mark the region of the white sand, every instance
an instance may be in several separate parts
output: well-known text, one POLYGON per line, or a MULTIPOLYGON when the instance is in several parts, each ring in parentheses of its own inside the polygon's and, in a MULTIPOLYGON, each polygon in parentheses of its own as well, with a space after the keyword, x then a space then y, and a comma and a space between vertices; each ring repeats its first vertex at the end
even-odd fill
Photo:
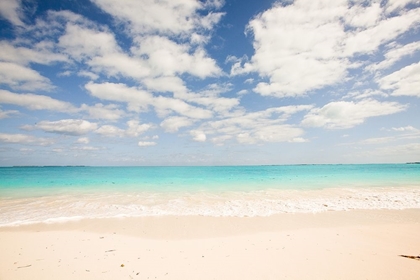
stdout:
POLYGON ((420 209, 414 210, 380 210, 337 212, 329 212, 318 214, 284 214, 263 218, 159 217, 115 219, 100 219, 49 225, 43 224, 10 228, 0 228, 0 280, 22 279, 222 279, 420 279, 420 261, 401 257, 399 255, 420 255, 420 209))

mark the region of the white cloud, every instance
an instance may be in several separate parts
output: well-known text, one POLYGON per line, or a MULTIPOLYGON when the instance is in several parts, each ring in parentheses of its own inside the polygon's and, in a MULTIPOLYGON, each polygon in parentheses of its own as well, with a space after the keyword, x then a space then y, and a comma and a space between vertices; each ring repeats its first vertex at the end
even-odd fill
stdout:
POLYGON ((206 135, 203 131, 197 130, 192 130, 191 129, 190 134, 193 138, 194 141, 201 142, 205 142, 206 140, 206 135))
POLYGON ((72 104, 51 98, 51 97, 43 95, 29 94, 19 94, 4 90, 0 90, 0 103, 17 105, 25 107, 32 110, 48 110, 62 112, 75 112, 78 110, 72 104))
POLYGON ((31 135, 19 134, 14 134, 0 133, 0 142, 10 143, 17 144, 36 144, 44 146, 47 145, 53 144, 55 142, 51 139, 45 138, 38 138, 31 135))
MULTIPOLYGON (((159 1, 145 0, 150 3, 131 1, 125 1, 119 2, 102 0, 95 2, 98 6, 126 24, 135 34, 132 38, 133 44, 129 51, 125 51, 119 46, 113 33, 105 27, 96 24, 70 12, 55 12, 54 16, 50 16, 52 22, 58 22, 64 18, 67 22, 64 33, 59 39, 59 47, 72 58, 89 66, 89 72, 95 75, 100 73, 114 77, 129 77, 138 81, 145 78, 151 78, 163 76, 169 77, 185 73, 202 78, 221 75, 222 71, 213 59, 208 56, 205 49, 200 45, 208 41, 209 36, 206 35, 220 19, 222 13, 210 13, 205 17, 198 11, 204 9, 206 5, 199 1, 191 0, 159 1), (176 37, 177 43, 166 35, 180 34, 176 31, 177 26, 182 28, 177 31, 183 33, 186 37, 176 37), (138 36, 139 32, 143 36, 138 36), (191 38, 189 43, 187 38, 191 38)), ((150 87, 156 87, 152 80, 145 80, 150 87)), ((84 69, 82 73, 88 73, 84 69)), ((91 78, 96 78, 90 74, 91 78)))
POLYGON ((233 108, 239 105, 239 98, 230 98, 220 97, 219 95, 230 90, 232 85, 228 84, 224 85, 214 84, 210 84, 207 88, 201 91, 193 93, 191 92, 175 92, 174 97, 182 99, 189 102, 198 104, 202 105, 211 110, 221 114, 225 114, 233 108))
POLYGON ((377 137, 375 138, 369 138, 359 142, 361 144, 375 145, 380 144, 391 142, 396 140, 395 137, 377 137))
POLYGON ((101 135, 109 137, 116 137, 114 136, 122 137, 124 134, 124 130, 112 125, 104 125, 102 126, 96 130, 95 129, 95 133, 101 134, 101 135))
POLYGON ((200 126, 201 130, 208 135, 214 135, 210 140, 220 146, 224 141, 235 138, 238 143, 251 144, 267 142, 280 142, 293 141, 304 134, 304 130, 284 123, 291 115, 300 112, 309 110, 313 107, 310 105, 300 105, 298 106, 293 106, 275 107, 260 111, 248 113, 238 112, 223 119, 210 121, 200 126))
POLYGON ((120 50, 113 34, 104 30, 93 29, 93 23, 85 24, 78 22, 68 22, 66 25, 64 34, 59 39, 58 46, 66 53, 76 60, 81 61, 90 59, 96 56, 100 56, 111 53, 119 52, 120 50))
POLYGON ((412 126, 406 126, 404 127, 393 127, 392 129, 393 131, 404 132, 416 132, 420 131, 412 126))
POLYGON ((344 98, 361 99, 365 99, 370 98, 374 96, 388 97, 388 95, 382 91, 378 90, 374 90, 369 88, 369 89, 358 91, 354 91, 350 92, 344 96, 344 98))
POLYGON ((407 106, 394 102, 381 102, 371 99, 366 99, 358 102, 344 101, 331 102, 320 108, 314 108, 305 116, 302 122, 302 125, 312 127, 324 127, 330 129, 341 129, 350 128, 363 123, 368 118, 372 117, 388 115, 403 111, 407 108, 407 106))
POLYGON ((347 37, 343 43, 345 44, 344 51, 344 55, 351 56, 355 54, 368 54, 372 53, 378 49, 378 47, 397 38, 400 35, 411 29, 413 27, 420 22, 418 15, 420 9, 415 9, 402 13, 398 16, 390 17, 383 16, 377 24, 372 27, 349 33, 347 37))
POLYGON ((68 135, 82 135, 94 130, 97 128, 97 124, 85 120, 75 119, 65 119, 57 121, 42 121, 33 126, 46 132, 48 132, 68 135))
POLYGON ((80 109, 84 111, 88 112, 90 118, 95 119, 104 119, 108 120, 115 121, 121 118, 125 113, 123 110, 118 109, 118 106, 112 104, 106 105, 104 105, 100 103, 91 106, 84 104, 83 103, 80 109))
POLYGON ((395 12, 395 11, 403 8, 409 4, 415 4, 413 3, 419 4, 420 2, 417 0, 388 0, 386 4, 386 12, 388 13, 395 12))
POLYGON ((325 86, 339 82, 346 76, 346 70, 349 62, 337 52, 345 35, 340 19, 344 16, 347 4, 343 1, 313 1, 299 0, 288 6, 277 5, 254 18, 248 25, 248 30, 253 33, 255 53, 249 64, 245 63, 243 68, 248 71, 258 71, 261 76, 270 78, 270 83, 260 82, 254 90, 262 95, 273 95, 279 97, 300 95, 312 90, 321 88, 325 86))
POLYGON ((398 45, 392 44, 391 43, 390 48, 384 55, 385 59, 379 63, 375 64, 372 64, 366 67, 366 70, 373 71, 381 70, 384 69, 388 68, 393 65, 397 62, 404 57, 412 55, 417 52, 420 51, 420 42, 414 42, 404 45, 398 45))
POLYGON ((64 54, 56 53, 54 51, 54 46, 52 42, 43 41, 29 45, 28 47, 20 46, 16 46, 9 42, 4 41, 0 41, 0 49, 2 50, 0 53, 0 61, 15 63, 21 65, 27 65, 31 63, 36 63, 45 65, 49 65, 55 62, 69 62, 68 58, 64 54))
POLYGON ((9 62, 0 62, 0 84, 4 84, 9 86, 14 89, 25 90, 51 90, 53 87, 48 79, 42 76, 36 71, 24 66, 17 64, 9 62))
MULTIPOLYGON (((152 0, 136 1, 93 0, 93 2, 105 11, 116 17, 121 21, 127 24, 130 31, 134 33, 143 34, 156 34, 156 33, 168 35, 185 35, 193 33, 195 30, 206 29, 211 29, 215 23, 219 21, 223 13, 210 13, 206 16, 200 15, 199 11, 206 7, 202 2, 194 0, 172 0, 154 1, 152 0)), ((218 8, 222 5, 221 1, 206 2, 208 8, 214 7, 218 8), (215 3, 211 5, 209 3, 215 3)))
POLYGON ((224 0, 208 0, 204 2, 205 7, 216 8, 214 9, 219 9, 224 6, 225 2, 224 0))
POLYGON ((345 19, 345 23, 353 27, 360 28, 367 28, 375 26, 381 19, 382 9, 379 2, 372 1, 370 6, 364 6, 355 5, 349 8, 345 19))
POLYGON ((68 77, 72 75, 72 71, 67 70, 62 72, 61 72, 56 75, 59 77, 68 77))
POLYGON ((152 128, 152 125, 150 124, 139 124, 141 123, 137 120, 131 120, 127 122, 128 129, 127 127, 126 133, 127 135, 132 137, 136 137, 152 128))
POLYGON ((20 4, 21 4, 21 0, 3 0, 1 1, 0 2, 0 16, 8 20, 9 21, 13 24, 19 26, 23 26, 24 24, 21 19, 21 13, 22 15, 20 4))
POLYGON ((82 137, 78 139, 77 139, 76 143, 84 144, 88 144, 90 141, 88 137, 82 137))
POLYGON ((89 151, 101 150, 99 149, 101 148, 90 146, 82 146, 80 147, 73 147, 70 149, 74 150, 89 151))
MULTIPOLYGON (((3 111, 5 110, 0 109, 0 120, 3 119, 8 118, 12 115, 20 114, 19 113, 19 112, 15 110, 9 110, 3 111)), ((0 90, 0 94, 1 96, 1 92, 0 90)))
POLYGON ((117 127, 112 125, 104 125, 97 129, 95 132, 104 136, 113 137, 124 137, 122 136, 136 137, 151 129, 153 125, 149 124, 142 124, 137 120, 131 120, 127 122, 127 126, 126 130, 117 127))
POLYGON ((417 161, 420 156, 420 145, 417 141, 416 143, 412 143, 397 145, 393 143, 388 146, 378 148, 371 150, 364 151, 360 153, 353 154, 352 156, 358 156, 361 158, 374 158, 383 160, 385 162, 404 162, 417 161))
POLYGON ((164 116, 172 112, 175 112, 188 117, 202 119, 212 117, 212 112, 208 110, 193 106, 181 100, 173 98, 161 96, 154 97, 153 95, 143 90, 133 87, 128 87, 123 84, 105 83, 101 84, 97 84, 90 82, 84 86, 90 93, 90 94, 103 100, 107 100, 127 103, 128 110, 139 112, 148 110, 149 106, 153 106, 158 114, 159 116, 164 116))
POLYGON ((179 77, 173 76, 163 76, 159 77, 149 78, 142 80, 143 83, 149 90, 157 92, 187 92, 187 88, 185 86, 183 81, 179 77))
POLYGON ((191 126, 194 122, 195 121, 191 119, 186 117, 177 116, 167 117, 164 121, 162 121, 160 125, 165 131, 170 132, 177 132, 180 128, 185 127, 191 126))
POLYGON ((212 111, 193 106, 183 101, 178 99, 159 96, 154 98, 153 104, 158 115, 163 117, 172 112, 175 112, 184 116, 196 119, 206 119, 212 117, 212 111))
POLYGON ((172 76, 185 73, 202 78, 214 76, 219 76, 222 72, 220 68, 216 65, 216 61, 208 56, 204 49, 200 47, 193 49, 187 44, 180 44, 173 41, 168 38, 154 35, 156 36, 152 36, 142 37, 136 40, 137 47, 132 47, 131 51, 139 58, 146 56, 148 57, 147 62, 151 70, 151 76, 172 76))
MULTIPOLYGON (((77 61, 86 63, 92 72, 106 74, 107 76, 120 77, 118 76, 128 77, 138 80, 160 76, 171 77, 175 75, 186 73, 202 78, 213 76, 217 76, 221 74, 221 70, 216 64, 215 60, 209 57, 203 48, 199 46, 194 47, 186 43, 178 43, 168 38, 156 35, 135 37, 130 52, 125 52, 118 44, 113 33, 106 29, 85 20, 78 20, 67 23, 64 34, 60 37, 58 46, 63 49, 64 52, 77 61)), ((150 80, 145 80, 150 87, 156 87, 156 83, 150 80)), ((83 70, 85 74, 89 72, 83 70)), ((89 76, 96 77, 89 74, 89 76)))
POLYGON ((250 21, 247 30, 248 34, 252 34, 254 38, 253 44, 255 52, 250 60, 239 59, 231 68, 231 74, 235 75, 257 71, 262 78, 267 78, 268 82, 259 82, 253 90, 261 95, 279 97, 300 96, 325 87, 339 84, 347 79, 349 70, 363 66, 366 61, 359 57, 360 54, 373 54, 381 46, 395 39, 418 24, 420 20, 418 16, 419 9, 414 9, 389 17, 385 13, 385 9, 376 1, 362 4, 357 2, 321 0, 297 0, 289 5, 274 4, 272 8, 263 12, 250 21))
POLYGON ((288 142, 286 141, 292 142, 297 139, 304 134, 302 129, 289 125, 282 124, 284 125, 269 125, 258 127, 252 131, 238 134, 237 139, 238 142, 241 143, 251 144, 259 142, 288 142))
POLYGON ((303 143, 308 142, 310 141, 301 137, 297 137, 295 138, 294 138, 290 140, 289 141, 289 142, 296 143, 303 143))
POLYGON ((91 95, 96 97, 102 100, 107 100, 120 102, 127 103, 127 106, 130 111, 140 112, 141 111, 147 111, 149 106, 153 100, 153 95, 143 90, 132 87, 128 87, 124 84, 106 83, 98 84, 90 82, 84 86, 91 95))
POLYGON ((99 77, 100 76, 96 74, 88 71, 83 70, 78 72, 78 76, 85 77, 86 77, 92 80, 97 80, 99 77))
MULTIPOLYGON (((59 47, 62 49, 75 60, 85 62, 94 72, 103 73, 109 76, 117 76, 121 75, 127 77, 138 79, 145 77, 149 74, 149 69, 143 60, 134 58, 123 52, 117 43, 113 34, 108 31, 95 29, 90 26, 83 25, 79 23, 67 23, 64 35, 59 38, 59 47)), ((90 77, 95 78, 92 74, 88 74, 89 72, 85 71, 81 73, 90 77)))
POLYGON ((420 62, 418 62, 405 67, 386 76, 378 79, 378 82, 382 90, 390 90, 392 95, 397 96, 401 96, 403 95, 420 97, 420 62))
POLYGON ((212 142, 217 145, 220 146, 221 146, 227 141, 233 138, 233 136, 231 135, 221 135, 223 136, 219 136, 213 137, 211 138, 211 142, 212 142))
POLYGON ((139 141, 138 144, 138 146, 143 147, 151 146, 155 146, 157 144, 156 142, 146 141, 139 141))

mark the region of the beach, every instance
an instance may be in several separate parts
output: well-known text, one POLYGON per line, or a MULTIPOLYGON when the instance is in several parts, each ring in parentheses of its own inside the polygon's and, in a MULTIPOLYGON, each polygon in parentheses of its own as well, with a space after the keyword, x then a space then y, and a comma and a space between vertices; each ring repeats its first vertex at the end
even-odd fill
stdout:
POLYGON ((399 255, 416 256, 420 255, 420 209, 401 210, 371 210, 329 211, 321 213, 286 213, 263 217, 172 216, 90 219, 59 223, 41 223, 0 228, 0 280, 17 279, 419 279, 420 261, 403 257, 399 255))

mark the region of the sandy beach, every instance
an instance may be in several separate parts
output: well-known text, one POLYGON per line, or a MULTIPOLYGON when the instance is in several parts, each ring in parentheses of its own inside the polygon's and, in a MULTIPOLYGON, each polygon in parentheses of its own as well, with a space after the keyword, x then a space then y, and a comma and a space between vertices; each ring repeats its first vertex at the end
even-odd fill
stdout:
POLYGON ((420 261, 399 256, 404 255, 418 256, 420 252, 420 209, 408 210, 380 210, 329 212, 314 214, 279 214, 268 217, 226 218, 195 216, 177 216, 86 220, 56 224, 41 224, 0 228, 0 279, 204 279, 420 279, 420 261))

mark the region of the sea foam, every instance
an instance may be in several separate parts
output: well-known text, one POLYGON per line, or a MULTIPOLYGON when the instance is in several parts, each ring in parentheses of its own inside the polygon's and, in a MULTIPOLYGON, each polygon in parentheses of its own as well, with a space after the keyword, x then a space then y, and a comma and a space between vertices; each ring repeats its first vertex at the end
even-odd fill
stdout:
POLYGON ((293 190, 278 190, 274 189, 254 191, 194 192, 173 192, 169 193, 149 192, 105 192, 85 194, 71 194, 21 198, 0 198, 0 226, 9 226, 36 223, 54 223, 82 219, 122 217, 165 216, 181 216, 194 215, 218 217, 262 217, 282 213, 316 213, 328 211, 345 211, 357 209, 399 209, 420 208, 420 188, 416 187, 380 188, 334 188, 318 190, 299 191, 293 190))

